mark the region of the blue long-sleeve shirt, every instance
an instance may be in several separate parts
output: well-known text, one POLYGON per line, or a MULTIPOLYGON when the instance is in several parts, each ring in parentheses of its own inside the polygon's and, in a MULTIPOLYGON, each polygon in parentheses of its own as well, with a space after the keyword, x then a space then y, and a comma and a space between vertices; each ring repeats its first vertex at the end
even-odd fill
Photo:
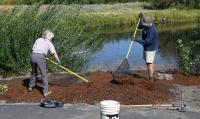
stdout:
POLYGON ((157 36, 157 31, 154 24, 152 26, 147 28, 143 28, 142 35, 142 39, 136 39, 135 41, 143 45, 145 51, 154 51, 158 49, 158 42, 157 38, 158 34, 157 36))

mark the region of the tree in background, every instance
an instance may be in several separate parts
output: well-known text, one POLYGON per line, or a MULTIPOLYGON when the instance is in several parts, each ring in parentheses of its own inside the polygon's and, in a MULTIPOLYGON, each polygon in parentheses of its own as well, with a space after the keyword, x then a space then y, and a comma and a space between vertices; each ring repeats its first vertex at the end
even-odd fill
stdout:
POLYGON ((43 2, 45 4, 50 4, 54 3, 63 4, 74 4, 72 3, 77 4, 100 4, 105 3, 103 4, 112 3, 118 3, 133 2, 148 2, 152 0, 0 0, 0 4, 33 4, 37 2, 43 2))
POLYGON ((170 7, 175 8, 191 8, 200 9, 200 0, 158 0, 160 1, 156 0, 152 0, 152 4, 151 2, 152 5, 151 5, 153 9, 161 9, 172 8, 170 7))

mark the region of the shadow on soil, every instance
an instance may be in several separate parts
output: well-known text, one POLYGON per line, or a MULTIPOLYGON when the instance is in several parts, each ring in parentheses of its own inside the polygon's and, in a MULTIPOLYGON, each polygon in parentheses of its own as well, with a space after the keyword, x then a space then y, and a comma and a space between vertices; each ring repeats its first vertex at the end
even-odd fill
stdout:
POLYGON ((112 80, 110 82, 113 84, 119 85, 123 85, 125 83, 129 83, 130 85, 134 85, 134 83, 129 81, 129 80, 126 79, 129 77, 133 77, 139 79, 144 79, 148 80, 149 79, 145 76, 141 74, 130 72, 125 72, 127 73, 121 72, 123 73, 114 72, 110 72, 112 76, 112 80))
MULTIPOLYGON (((43 89, 42 86, 42 80, 40 80, 36 79, 36 86, 33 88, 37 90, 42 94, 43 94, 42 89, 43 89)), ((28 91, 30 79, 28 78, 26 79, 25 79, 21 82, 23 82, 22 85, 27 88, 28 91)))

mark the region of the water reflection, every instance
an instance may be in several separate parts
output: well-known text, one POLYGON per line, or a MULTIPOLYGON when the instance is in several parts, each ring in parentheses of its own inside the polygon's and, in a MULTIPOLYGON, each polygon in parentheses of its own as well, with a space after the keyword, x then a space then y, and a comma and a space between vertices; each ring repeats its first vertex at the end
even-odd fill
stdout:
MULTIPOLYGON (((134 31, 134 27, 125 27, 121 28, 110 28, 102 30, 100 34, 99 35, 102 41, 99 45, 100 48, 98 48, 93 52, 94 56, 93 60, 89 63, 89 69, 104 70, 115 70, 123 60, 128 50, 129 45, 131 41, 131 37, 130 32, 134 31)), ((175 44, 177 39, 181 38, 179 39, 187 40, 189 43, 190 39, 193 39, 197 38, 200 34, 195 32, 197 29, 197 25, 195 24, 181 24, 177 25, 173 25, 161 26, 157 25, 158 31, 159 48, 156 56, 155 59, 157 66, 157 68, 161 69, 165 68, 166 69, 176 68, 178 67, 177 63, 176 48, 175 44)), ((146 67, 145 63, 143 60, 143 49, 141 45, 135 42, 134 43, 128 60, 132 69, 142 69, 146 67)), ((137 32, 137 36, 135 37, 140 37, 141 35, 141 30, 137 32)))

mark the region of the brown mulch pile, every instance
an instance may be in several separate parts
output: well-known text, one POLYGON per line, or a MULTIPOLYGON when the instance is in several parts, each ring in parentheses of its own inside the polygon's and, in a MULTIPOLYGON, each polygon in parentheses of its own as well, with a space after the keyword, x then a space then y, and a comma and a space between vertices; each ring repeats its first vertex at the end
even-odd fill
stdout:
MULTIPOLYGON (((91 104, 96 103, 103 100, 110 99, 116 100, 122 103, 123 104, 146 104, 150 103, 167 102, 169 98, 168 94, 165 92, 160 91, 158 87, 154 83, 144 80, 146 79, 141 79, 135 78, 131 76, 125 77, 124 81, 126 81, 125 83, 121 84, 115 84, 111 82, 112 80, 112 76, 110 73, 100 72, 95 72, 88 75, 87 79, 94 83, 91 85, 86 84, 82 83, 76 83, 71 85, 65 86, 59 86, 58 84, 54 85, 53 84, 49 85, 49 90, 53 91, 53 92, 49 97, 50 99, 62 101, 66 103, 89 103, 91 104)), ((31 92, 28 92, 27 89, 26 85, 23 85, 21 79, 20 81, 16 82, 18 81, 13 82, 11 81, 7 82, 9 89, 6 94, 2 95, 0 95, 0 99, 4 99, 10 102, 38 102, 43 98, 40 87, 38 87, 31 92)), ((64 80, 67 81, 69 80, 64 80)))
MULTIPOLYGON (((52 82, 49 86, 49 91, 50 89, 53 93, 47 98, 54 100, 58 100, 67 103, 85 103, 94 104, 100 102, 100 101, 110 99, 119 101, 122 104, 146 104, 167 103, 170 99, 170 94, 162 89, 160 89, 162 83, 148 81, 143 78, 140 78, 132 76, 128 76, 123 78, 124 83, 120 84, 116 84, 112 82, 111 82, 113 78, 111 74, 107 72, 95 72, 87 75, 87 79, 94 83, 90 85, 83 83, 74 83, 69 85, 63 86, 65 85, 58 85, 59 83, 58 82, 55 86, 52 82)), ((32 92, 28 92, 27 89, 27 85, 21 82, 24 82, 21 80, 16 81, 12 82, 12 81, 13 80, 5 82, 8 84, 9 90, 4 94, 0 94, 0 100, 6 100, 9 102, 40 102, 43 97, 41 92, 42 88, 38 86, 32 92)), ((172 84, 177 83, 179 79, 176 81, 171 81, 168 83, 172 84)), ((68 80, 66 79, 61 80, 67 82, 68 80)), ((178 74, 177 77, 181 77, 178 74)), ((200 85, 200 81, 196 81, 199 83, 200 85)), ((165 82, 163 83, 167 83, 169 82, 165 82)), ((195 76, 194 79, 196 78, 195 76)))

